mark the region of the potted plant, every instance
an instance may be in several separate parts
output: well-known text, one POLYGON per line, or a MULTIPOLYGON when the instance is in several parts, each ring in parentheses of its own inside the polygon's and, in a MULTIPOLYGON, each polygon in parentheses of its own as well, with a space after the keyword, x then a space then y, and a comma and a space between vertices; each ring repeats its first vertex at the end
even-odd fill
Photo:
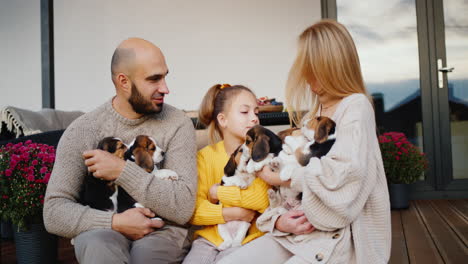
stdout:
POLYGON ((403 133, 395 132, 388 132, 379 136, 379 143, 382 155, 384 167, 389 188, 391 208, 396 209, 404 209, 409 207, 409 184, 415 183, 427 168, 427 160, 424 153, 417 147, 408 141, 407 137, 403 133))
POLYGON ((38 259, 45 255, 46 260, 39 261, 39 263, 46 263, 55 262, 57 246, 57 238, 46 232, 42 219, 42 212, 45 193, 55 159, 55 147, 46 145, 34 143, 29 140, 15 144, 10 143, 0 148, 0 189, 1 193, 0 202, 0 217, 4 220, 9 221, 13 224, 14 230, 14 236, 18 263, 38 263, 38 259))

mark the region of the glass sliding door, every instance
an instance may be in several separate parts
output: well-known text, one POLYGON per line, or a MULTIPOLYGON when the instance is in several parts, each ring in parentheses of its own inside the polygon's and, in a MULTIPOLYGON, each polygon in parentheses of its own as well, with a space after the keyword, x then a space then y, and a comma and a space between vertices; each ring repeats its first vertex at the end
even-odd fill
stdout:
POLYGON ((347 0, 322 0, 325 4, 324 15, 336 19, 347 27, 355 40, 361 61, 362 70, 367 88, 374 98, 377 123, 380 132, 397 131, 405 133, 411 142, 422 148, 429 160, 429 169, 413 187, 412 198, 468 198, 468 192, 468 0, 377 0, 369 1, 347 0))
POLYGON ((368 90, 372 95, 374 99, 378 127, 380 132, 396 131, 405 133, 411 142, 423 148, 423 138, 421 100, 419 55, 418 38, 415 0, 404 1, 392 0, 380 0, 368 1, 364 5, 361 1, 337 0, 337 20, 346 26, 355 40, 359 55, 364 79, 368 90))
POLYGON ((443 131, 441 140, 444 154, 443 159, 445 171, 452 172, 445 175, 447 187, 458 189, 467 183, 468 175, 468 15, 468 1, 456 0, 440 0, 434 2, 436 29, 436 36, 438 88, 438 95, 441 107, 440 118, 443 124, 443 131))

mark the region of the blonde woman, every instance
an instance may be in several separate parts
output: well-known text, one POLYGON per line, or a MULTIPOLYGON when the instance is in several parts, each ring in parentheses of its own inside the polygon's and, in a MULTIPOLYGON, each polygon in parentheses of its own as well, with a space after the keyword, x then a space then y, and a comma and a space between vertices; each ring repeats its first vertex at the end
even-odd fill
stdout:
MULTIPOLYGON (((374 110, 363 82, 358 55, 353 41, 347 29, 340 23, 330 20, 323 20, 308 28, 300 35, 297 57, 290 71, 286 92, 286 99, 289 109, 294 110, 311 109, 307 117, 324 116, 332 118, 336 123, 337 139, 329 153, 321 158, 312 158, 307 166, 295 170, 291 181, 283 182, 279 179, 279 173, 266 168, 257 175, 272 185, 285 185, 303 192, 302 211, 290 211, 281 215, 275 213, 274 208, 269 208, 257 221, 258 228, 268 234, 246 245, 225 258, 219 263, 387 263, 389 259, 391 242, 390 211, 386 180, 376 134, 374 110), (295 242, 294 236, 308 234, 308 239, 295 242)), ((293 120, 297 125, 302 118, 298 116, 293 120)))

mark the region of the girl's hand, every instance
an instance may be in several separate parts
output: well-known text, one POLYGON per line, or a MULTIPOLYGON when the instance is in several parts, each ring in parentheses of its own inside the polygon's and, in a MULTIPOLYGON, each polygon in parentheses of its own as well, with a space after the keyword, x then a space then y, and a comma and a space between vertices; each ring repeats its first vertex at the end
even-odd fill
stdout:
POLYGON ((257 177, 259 177, 269 184, 273 186, 285 186, 289 187, 290 185, 290 180, 286 181, 282 181, 279 176, 279 171, 276 171, 272 169, 269 165, 265 165, 261 171, 257 172, 257 177))
POLYGON ((216 204, 220 201, 219 200, 217 194, 217 190, 220 185, 221 184, 214 184, 209 190, 208 194, 208 198, 211 203, 216 204))
POLYGON ((307 218, 302 210, 291 210, 280 216, 277 220, 275 224, 275 228, 280 231, 286 233, 292 233, 296 235, 308 234, 314 231, 315 227, 311 225, 307 218))
POLYGON ((227 207, 222 209, 224 210, 222 211, 225 222, 234 221, 236 220, 248 222, 250 223, 254 218, 256 215, 256 211, 239 207, 227 207))

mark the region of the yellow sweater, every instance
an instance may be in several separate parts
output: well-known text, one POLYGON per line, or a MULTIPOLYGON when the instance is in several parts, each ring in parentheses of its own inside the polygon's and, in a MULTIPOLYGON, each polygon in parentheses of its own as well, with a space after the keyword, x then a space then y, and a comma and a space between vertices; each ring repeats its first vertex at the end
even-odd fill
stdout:
MULTIPOLYGON (((201 236, 217 246, 224 242, 218 232, 217 224, 223 224, 225 223, 222 213, 222 207, 240 207, 257 211, 262 214, 269 205, 267 190, 271 187, 260 178, 256 178, 248 188, 243 190, 238 187, 232 186, 219 186, 217 193, 220 204, 212 204, 208 199, 208 193, 211 186, 217 183, 221 183, 222 178, 224 174, 224 168, 229 158, 224 147, 224 140, 214 144, 210 145, 200 150, 197 155, 198 175, 198 191, 195 211, 190 223, 195 225, 204 226, 204 228, 195 232, 196 236, 201 236)), ((256 219, 254 219, 246 237, 242 243, 244 244, 264 234, 256 228, 256 219)))

